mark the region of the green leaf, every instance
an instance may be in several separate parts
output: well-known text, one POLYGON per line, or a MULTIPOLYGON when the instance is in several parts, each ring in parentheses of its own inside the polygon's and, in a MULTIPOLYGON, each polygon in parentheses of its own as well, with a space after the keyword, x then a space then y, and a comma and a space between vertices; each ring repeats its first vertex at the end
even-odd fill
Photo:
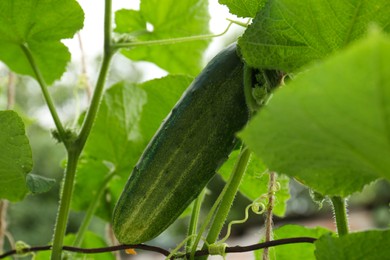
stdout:
POLYGON ((91 203, 91 199, 97 195, 100 189, 105 189, 105 195, 101 200, 97 215, 108 221, 111 219, 111 214, 116 201, 120 194, 132 169, 146 146, 162 122, 191 81, 191 78, 184 76, 168 76, 161 79, 152 80, 139 85, 123 83, 116 84, 106 91, 94 125, 78 167, 75 188, 75 192, 72 203, 72 208, 76 210, 86 210, 91 203))
MULTIPOLYGON (((72 198, 71 207, 74 210, 78 211, 87 210, 92 203, 92 200, 96 199, 100 199, 100 206, 98 206, 96 215, 108 221, 111 215, 110 215, 107 203, 107 198, 96 198, 101 190, 102 189, 107 190, 106 185, 105 178, 110 174, 110 170, 105 163, 100 160, 89 157, 82 157, 79 161, 77 168, 76 182, 74 188, 74 194, 72 198)), ((108 193, 104 192, 106 194, 108 193)))
POLYGON ((139 127, 140 115, 147 98, 145 92, 133 84, 119 83, 106 90, 97 117, 90 135, 85 147, 85 154, 97 159, 106 161, 114 165, 117 172, 126 167, 126 170, 133 165, 138 156, 138 153, 133 154, 135 151, 134 146, 139 146, 141 142, 141 135, 139 127))
POLYGON ((82 9, 76 1, 72 0, 2 0, 0 3, 0 58, 9 68, 18 73, 36 77, 21 47, 22 45, 27 46, 33 56, 47 83, 52 84, 54 80, 59 79, 64 72, 67 64, 70 60, 70 53, 61 40, 67 38, 71 38, 76 32, 82 28, 84 16, 82 9))
POLYGON ((237 15, 239 17, 250 17, 254 18, 255 17, 257 12, 264 6, 267 0, 219 0, 219 3, 225 5, 229 8, 230 13, 237 15))
POLYGON ((33 193, 31 194, 36 194, 48 192, 54 185, 56 183, 55 179, 49 178, 48 178, 34 174, 28 174, 26 178, 27 185, 28 189, 33 193))
MULTIPOLYGON (((268 193, 268 189, 269 175, 266 167, 257 157, 252 155, 249 163, 240 185, 239 190, 242 194, 252 201, 253 201, 259 198, 263 195, 268 193)), ((275 195, 276 197, 274 210, 274 214, 278 216, 283 216, 285 213, 287 200, 290 198, 289 189, 289 177, 282 175, 277 176, 277 181, 280 185, 280 189, 276 191, 275 195)), ((234 151, 230 154, 229 158, 218 171, 224 180, 227 181, 233 169, 235 163, 239 154, 239 151, 234 151)), ((264 204, 268 203, 265 199, 264 204)))
MULTIPOLYGON (((208 4, 208 0, 190 0, 184 1, 168 0, 164 1, 156 0, 142 0, 139 12, 132 10, 121 10, 116 13, 116 27, 115 31, 121 33, 127 33, 131 35, 138 34, 137 40, 144 41, 167 39, 207 34, 209 33, 208 25, 209 21, 208 4), (149 23, 153 28, 146 31, 146 23, 149 23), (143 31, 144 33, 138 33, 143 31)), ((138 61, 148 61, 152 62, 171 73, 183 73, 191 75, 198 74, 202 66, 203 51, 207 48, 209 40, 205 39, 190 42, 150 46, 142 46, 127 50, 121 52, 130 59, 138 61)))
POLYGON ((290 83, 278 90, 265 108, 260 111, 240 135, 248 146, 258 155, 271 170, 292 176, 324 195, 338 195, 344 197, 363 188, 363 186, 381 177, 390 179, 390 107, 390 39, 379 33, 372 33, 369 37, 355 44, 343 52, 330 58, 323 63, 306 70, 290 83))
POLYGON ((115 20, 116 26, 115 31, 119 33, 126 33, 130 32, 135 33, 139 33, 146 32, 147 22, 139 11, 133 10, 121 9, 116 12, 115 16, 115 20))
POLYGON ((0 145, 1 149, 0 156, 0 198, 12 201, 18 201, 22 200, 28 191, 26 184, 26 176, 32 169, 33 162, 32 159, 32 154, 28 138, 25 133, 24 125, 21 119, 16 112, 10 110, 8 111, 0 111, 0 145))
MULTIPOLYGON (((315 248, 314 244, 306 243, 297 243, 295 244, 291 244, 274 247, 270 248, 270 259, 281 260, 299 260, 303 259, 308 260, 316 260, 314 253, 315 248)), ((309 237, 318 238, 326 234, 330 233, 330 231, 324 228, 320 227, 312 228, 308 228, 303 226, 295 225, 284 225, 274 230, 274 239, 290 238, 297 237, 309 237)), ((262 255, 263 249, 255 252, 256 259, 262 259, 262 255)), ((265 242, 262 239, 261 242, 265 242)))
POLYGON ((163 78, 147 81, 139 86, 145 91, 146 91, 148 100, 142 112, 142 117, 140 122, 143 136, 145 136, 145 145, 151 139, 161 124, 163 119, 167 116, 187 88, 191 83, 193 79, 192 77, 177 75, 170 75, 163 78))
POLYGON ((390 230, 385 230, 381 231, 378 230, 374 231, 370 231, 353 233, 340 237, 333 237, 329 235, 322 236, 320 239, 315 242, 316 251, 315 249, 316 260, 332 260, 337 259, 337 260, 360 259, 369 260, 388 259, 390 255, 390 249, 389 245, 390 237, 390 230))
POLYGON ((388 0, 348 0, 344 1, 334 0, 303 0, 299 1, 291 0, 269 0, 266 5, 257 15, 239 42, 242 54, 246 62, 253 67, 264 68, 275 68, 290 72, 295 70, 308 63, 325 57, 366 34, 368 26, 374 23, 386 31, 390 31, 390 9, 388 0))

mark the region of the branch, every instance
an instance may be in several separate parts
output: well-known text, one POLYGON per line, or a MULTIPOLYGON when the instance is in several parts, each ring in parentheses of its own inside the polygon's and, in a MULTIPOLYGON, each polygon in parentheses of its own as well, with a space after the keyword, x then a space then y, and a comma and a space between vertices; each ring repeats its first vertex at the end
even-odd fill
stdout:
POLYGON ((67 149, 69 149, 69 144, 66 139, 66 132, 62 124, 51 96, 48 90, 48 87, 40 70, 36 63, 36 62, 30 50, 25 44, 21 44, 20 46, 29 62, 40 87, 46 103, 52 116, 54 122, 59 135, 60 140, 62 141, 67 149))
MULTIPOLYGON (((276 174, 275 172, 269 172, 269 177, 268 198, 268 203, 266 212, 265 227, 265 242, 271 241, 272 239, 273 215, 273 211, 275 202, 275 198, 276 174)), ((268 260, 269 258, 269 252, 268 248, 265 248, 262 256, 263 260, 268 260)))
POLYGON ((113 44, 113 48, 115 49, 126 48, 131 48, 139 46, 145 46, 166 45, 173 44, 203 40, 218 37, 219 37, 227 33, 233 22, 231 20, 229 24, 227 27, 223 32, 216 34, 208 34, 191 36, 174 38, 156 40, 142 41, 121 42, 113 44))
MULTIPOLYGON (((120 245, 108 247, 98 248, 83 248, 68 246, 63 246, 62 250, 79 253, 87 254, 91 254, 111 252, 128 249, 139 249, 147 251, 159 253, 167 257, 170 253, 169 251, 159 247, 142 244, 138 244, 136 245, 120 245)), ((298 237, 294 238, 288 238, 276 240, 271 241, 247 246, 241 246, 225 247, 225 253, 239 253, 257 250, 265 248, 270 247, 289 244, 302 243, 313 243, 318 239, 310 237, 298 237)), ((0 255, 0 259, 2 259, 12 255, 19 254, 24 254, 32 252, 45 251, 51 250, 52 246, 46 246, 28 247, 18 252, 16 250, 12 250, 0 255)), ((208 248, 203 250, 199 250, 195 252, 195 256, 200 256, 209 255, 208 248)), ((173 256, 172 260, 173 259, 184 256, 183 254, 179 256, 173 256)), ((189 258, 190 253, 184 255, 189 258)))

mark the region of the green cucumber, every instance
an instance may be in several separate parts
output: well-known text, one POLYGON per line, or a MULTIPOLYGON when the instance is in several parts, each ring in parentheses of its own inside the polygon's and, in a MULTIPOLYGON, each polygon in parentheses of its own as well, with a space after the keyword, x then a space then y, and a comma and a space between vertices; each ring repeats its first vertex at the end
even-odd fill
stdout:
POLYGON ((137 244, 153 239, 173 223, 186 208, 197 196, 215 174, 218 169, 226 160, 236 144, 235 133, 244 127, 249 118, 249 113, 246 105, 243 86, 243 64, 236 52, 236 45, 231 45, 216 56, 205 68, 198 77, 194 80, 170 113, 148 145, 127 182, 113 213, 113 230, 119 242, 129 244, 137 244))

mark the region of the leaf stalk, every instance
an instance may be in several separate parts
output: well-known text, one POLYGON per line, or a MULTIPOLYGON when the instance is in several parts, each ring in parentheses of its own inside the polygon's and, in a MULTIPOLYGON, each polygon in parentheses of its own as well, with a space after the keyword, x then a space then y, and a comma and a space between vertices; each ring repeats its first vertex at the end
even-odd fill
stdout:
POLYGON ((348 234, 349 233, 348 220, 347 212, 346 199, 343 198, 338 196, 334 196, 330 198, 333 206, 334 213, 337 229, 338 234, 340 237, 348 234))

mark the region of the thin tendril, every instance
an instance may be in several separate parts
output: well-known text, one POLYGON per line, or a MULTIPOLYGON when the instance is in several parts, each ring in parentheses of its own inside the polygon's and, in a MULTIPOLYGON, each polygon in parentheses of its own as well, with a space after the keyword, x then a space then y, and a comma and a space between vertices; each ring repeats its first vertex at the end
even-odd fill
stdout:
POLYGON ((125 48, 129 48, 139 46, 144 46, 161 45, 172 44, 200 40, 204 40, 209 38, 213 38, 221 36, 227 33, 227 32, 233 23, 234 22, 230 22, 226 29, 221 33, 217 34, 208 34, 191 36, 166 39, 155 40, 145 41, 134 41, 134 40, 130 42, 116 43, 113 45, 113 49, 125 48))

